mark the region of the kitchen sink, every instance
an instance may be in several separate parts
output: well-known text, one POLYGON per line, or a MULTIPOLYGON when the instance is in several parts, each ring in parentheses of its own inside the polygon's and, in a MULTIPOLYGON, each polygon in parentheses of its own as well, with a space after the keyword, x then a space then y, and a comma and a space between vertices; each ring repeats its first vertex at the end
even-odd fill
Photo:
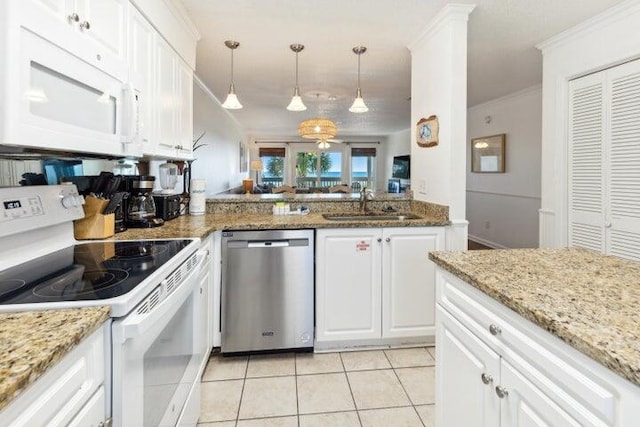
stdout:
POLYGON ((410 213, 387 213, 373 212, 371 213, 366 213, 362 214, 356 213, 345 213, 327 214, 323 214, 324 219, 332 221, 400 221, 414 219, 420 219, 423 217, 410 213))

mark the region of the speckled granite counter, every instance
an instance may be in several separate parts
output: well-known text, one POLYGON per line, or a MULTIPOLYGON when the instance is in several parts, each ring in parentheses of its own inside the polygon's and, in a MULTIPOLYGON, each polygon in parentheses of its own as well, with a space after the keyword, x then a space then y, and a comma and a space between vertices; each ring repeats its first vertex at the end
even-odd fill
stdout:
POLYGON ((85 338, 92 333, 109 318, 110 309, 106 307, 87 308, 9 313, 0 314, 0 411, 6 406, 20 393, 62 358, 85 338))
POLYGON ((306 215, 288 215, 228 214, 224 215, 214 214, 208 214, 200 216, 182 216, 166 222, 163 226, 149 229, 130 229, 122 233, 116 234, 113 239, 122 240, 145 239, 159 239, 183 237, 195 237, 204 238, 210 233, 217 230, 241 230, 323 228, 382 227, 406 227, 429 226, 441 226, 448 225, 448 221, 428 216, 423 216, 419 219, 396 221, 331 221, 324 219, 320 213, 313 213, 306 215))
POLYGON ((557 336, 572 346, 635 384, 640 386, 640 263, 620 259, 581 249, 523 249, 456 252, 433 252, 428 255, 435 263, 541 327, 557 336))

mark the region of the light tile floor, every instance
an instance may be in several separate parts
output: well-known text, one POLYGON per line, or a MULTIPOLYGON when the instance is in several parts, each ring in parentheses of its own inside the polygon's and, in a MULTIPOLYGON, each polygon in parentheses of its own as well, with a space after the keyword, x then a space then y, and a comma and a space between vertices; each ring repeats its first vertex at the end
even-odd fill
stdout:
POLYGON ((201 416, 198 427, 332 427, 374 427, 381 426, 432 427, 434 423, 434 389, 435 347, 418 347, 414 348, 318 354, 285 354, 236 357, 222 357, 218 354, 212 355, 202 378, 201 416))

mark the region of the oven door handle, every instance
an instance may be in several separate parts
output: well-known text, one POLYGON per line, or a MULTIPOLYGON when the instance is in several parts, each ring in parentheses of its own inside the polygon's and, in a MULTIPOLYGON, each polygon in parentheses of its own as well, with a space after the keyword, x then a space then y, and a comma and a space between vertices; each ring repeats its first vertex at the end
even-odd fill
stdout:
POLYGON ((197 256, 198 262, 196 266, 171 295, 163 300, 161 303, 148 312, 140 314, 134 312, 126 317, 122 322, 121 326, 122 330, 122 343, 129 339, 135 338, 144 334, 152 327, 166 319, 171 319, 180 308, 185 301, 198 285, 198 276, 203 266, 209 258, 209 251, 205 249, 199 252, 197 256))

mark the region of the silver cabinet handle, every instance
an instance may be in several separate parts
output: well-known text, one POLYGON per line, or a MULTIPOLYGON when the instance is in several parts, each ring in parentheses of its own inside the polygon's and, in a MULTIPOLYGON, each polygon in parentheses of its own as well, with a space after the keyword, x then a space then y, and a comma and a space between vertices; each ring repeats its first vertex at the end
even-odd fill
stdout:
POLYGON ((492 335, 496 336, 500 334, 501 334, 502 331, 500 327, 494 324, 492 324, 489 326, 489 330, 492 335))
POLYGON ((392 240, 390 239, 392 238, 388 237, 384 240, 388 243, 392 240))
POLYGON ((482 382, 487 385, 493 382, 493 380, 492 376, 485 373, 482 373, 481 376, 482 382))
POLYGON ((90 23, 87 21, 83 21, 83 22, 79 24, 79 27, 84 30, 89 30, 91 27, 90 23))
POLYGON ((73 13, 69 15, 68 16, 67 18, 70 23, 77 22, 79 22, 79 16, 77 13, 73 13))
POLYGON ((504 387, 500 386, 496 386, 495 391, 499 398, 504 398, 508 396, 508 392, 504 387))
POLYGON ((379 244, 382 240, 382 238, 377 238, 377 242, 379 242, 379 244))

